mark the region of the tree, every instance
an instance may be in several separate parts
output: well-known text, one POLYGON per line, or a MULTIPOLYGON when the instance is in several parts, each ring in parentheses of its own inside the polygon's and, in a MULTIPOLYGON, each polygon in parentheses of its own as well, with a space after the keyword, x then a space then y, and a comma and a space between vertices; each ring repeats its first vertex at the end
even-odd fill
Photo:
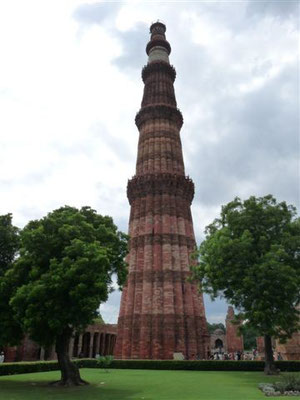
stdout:
POLYGON ((118 282, 121 286, 126 276, 126 265, 124 260, 127 250, 127 236, 119 232, 110 217, 98 215, 95 211, 88 207, 84 207, 79 210, 73 207, 65 206, 50 213, 42 219, 29 222, 27 226, 21 231, 21 243, 20 256, 7 276, 10 283, 15 289, 10 301, 15 316, 20 323, 23 331, 39 344, 46 347, 55 343, 55 348, 61 372, 61 380, 56 384, 68 386, 86 384, 81 378, 77 367, 71 363, 68 353, 70 339, 75 332, 84 330, 98 315, 97 310, 101 302, 106 301, 112 286, 112 274, 116 273, 118 277, 118 282))
POLYGON ((12 214, 0 215, 0 273, 2 277, 12 263, 15 258, 16 254, 18 250, 19 242, 19 232, 18 228, 12 225, 12 214))
POLYGON ((223 323, 211 323, 207 322, 207 327, 209 334, 215 333, 213 332, 217 329, 221 329, 224 333, 224 334, 226 333, 226 329, 223 323))
POLYGON ((0 215, 0 316, 1 320, 0 339, 0 347, 4 346, 8 344, 17 344, 22 339, 23 335, 18 321, 12 318, 12 310, 9 304, 11 293, 11 288, 5 278, 6 273, 12 266, 12 264, 15 259, 19 249, 19 229, 12 225, 12 214, 0 215))
POLYGON ((257 346, 256 342, 256 338, 259 336, 255 330, 252 327, 248 326, 241 326, 241 330, 243 337, 244 345, 244 349, 247 350, 252 350, 256 348, 257 346))
POLYGON ((246 321, 245 327, 251 327, 264 336, 265 346, 265 370, 267 374, 275 372, 271 338, 287 339, 299 328, 299 313, 296 308, 300 300, 300 221, 293 206, 287 206, 285 202, 277 203, 273 196, 269 195, 261 198, 251 197, 243 202, 238 198, 222 207, 220 218, 215 219, 206 229, 206 237, 198 249, 199 262, 197 266, 193 268, 194 278, 199 280, 203 291, 210 294, 213 299, 221 295, 240 311, 238 317, 246 321))

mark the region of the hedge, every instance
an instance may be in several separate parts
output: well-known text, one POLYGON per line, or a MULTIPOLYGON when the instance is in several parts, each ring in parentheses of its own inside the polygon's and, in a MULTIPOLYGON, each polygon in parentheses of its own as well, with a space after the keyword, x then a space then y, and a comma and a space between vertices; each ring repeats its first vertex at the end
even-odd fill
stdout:
MULTIPOLYGON (((8 375, 30 373, 41 372, 54 371, 59 370, 58 361, 37 361, 31 362, 22 362, 4 363, 0 364, 0 375, 8 375)), ((98 368, 99 366, 97 360, 93 359, 81 359, 79 360, 73 360, 73 362, 77 364, 79 368, 98 368)))
MULTIPOLYGON (((263 371, 264 367, 264 361, 188 361, 156 360, 113 360, 111 364, 108 368, 119 369, 171 370, 186 370, 209 371, 263 371)), ((58 361, 39 361, 37 362, 26 362, 6 363, 0 364, 0 375, 8 375, 59 370, 58 361)), ((300 361, 276 361, 275 363, 278 369, 282 371, 300 371, 300 361)), ((101 364, 95 359, 80 359, 72 361, 77 364, 79 368, 102 368, 101 364)))
MULTIPOLYGON (((153 360, 114 360, 109 368, 126 369, 145 369, 168 370, 187 370, 210 371, 264 371, 264 361, 220 361, 222 360, 214 361, 213 360, 193 361, 153 360)), ((300 361, 275 361, 276 367, 282 371, 300 371, 300 361)))

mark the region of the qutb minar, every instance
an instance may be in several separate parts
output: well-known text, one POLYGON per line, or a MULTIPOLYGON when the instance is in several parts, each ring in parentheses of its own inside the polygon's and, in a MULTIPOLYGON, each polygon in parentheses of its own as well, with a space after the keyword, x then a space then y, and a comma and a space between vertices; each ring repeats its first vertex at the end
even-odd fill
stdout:
POLYGON ((174 353, 182 353, 186 359, 199 358, 206 358, 209 347, 209 337, 207 331, 203 297, 198 293, 197 285, 187 280, 190 275, 191 254, 195 248, 195 241, 192 217, 190 208, 194 194, 194 185, 191 179, 185 176, 185 172, 180 135, 183 119, 182 115, 177 106, 173 84, 176 76, 175 69, 169 63, 170 46, 165 36, 166 27, 162 22, 156 22, 150 26, 151 39, 147 45, 148 62, 142 71, 142 78, 145 85, 141 108, 135 120, 139 133, 138 151, 135 176, 128 182, 127 194, 131 209, 129 225, 130 249, 128 257, 129 271, 126 285, 123 290, 119 317, 115 357, 125 359, 172 359, 174 353))

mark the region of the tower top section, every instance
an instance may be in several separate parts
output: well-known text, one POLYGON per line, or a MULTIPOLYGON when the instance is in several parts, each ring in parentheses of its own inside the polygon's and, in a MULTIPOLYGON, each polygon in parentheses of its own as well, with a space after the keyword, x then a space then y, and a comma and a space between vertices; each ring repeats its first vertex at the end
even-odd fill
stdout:
POLYGON ((171 47, 169 43, 166 39, 165 33, 166 31, 166 26, 161 22, 157 21, 150 26, 150 30, 151 38, 147 45, 146 50, 148 57, 148 64, 157 61, 163 61, 169 63, 169 55, 171 51, 171 47))
POLYGON ((150 32, 152 35, 155 34, 159 34, 164 35, 166 31, 166 25, 159 21, 152 23, 150 27, 150 32))
POLYGON ((226 318, 227 320, 231 320, 234 319, 235 315, 234 310, 232 306, 228 306, 227 314, 226 318))

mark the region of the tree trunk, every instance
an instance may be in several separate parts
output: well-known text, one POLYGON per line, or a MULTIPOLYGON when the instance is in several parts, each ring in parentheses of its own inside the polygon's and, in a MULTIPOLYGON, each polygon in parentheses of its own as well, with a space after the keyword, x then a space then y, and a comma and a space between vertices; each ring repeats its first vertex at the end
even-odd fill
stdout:
POLYGON ((56 348, 55 348, 57 355, 58 362, 61 372, 61 380, 53 383, 54 385, 61 386, 76 386, 89 384, 81 379, 79 370, 77 366, 72 363, 69 357, 69 344, 72 333, 71 329, 66 329, 61 335, 56 338, 56 348))
POLYGON ((271 336, 267 335, 264 336, 265 354, 265 364, 264 373, 268 375, 272 375, 277 374, 277 370, 275 366, 273 355, 272 343, 272 339, 271 336))

